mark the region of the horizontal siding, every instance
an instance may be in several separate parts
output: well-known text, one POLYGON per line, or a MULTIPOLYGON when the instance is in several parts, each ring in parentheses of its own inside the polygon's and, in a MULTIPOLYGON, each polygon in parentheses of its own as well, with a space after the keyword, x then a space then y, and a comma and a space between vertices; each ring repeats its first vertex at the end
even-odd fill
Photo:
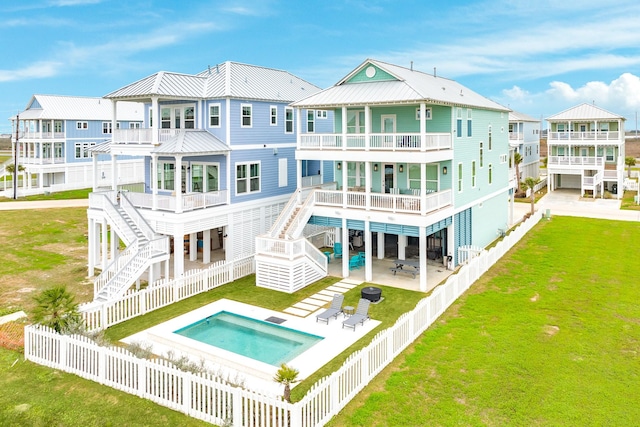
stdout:
POLYGON ((294 133, 288 134, 284 133, 284 108, 286 104, 279 104, 271 102, 243 101, 241 100, 232 100, 230 107, 231 146, 255 144, 274 144, 291 143, 296 144, 295 127, 294 125, 294 133), (241 128, 241 105, 249 103, 252 107, 252 128, 241 128), (278 122, 277 126, 270 126, 270 106, 276 105, 278 109, 278 122))

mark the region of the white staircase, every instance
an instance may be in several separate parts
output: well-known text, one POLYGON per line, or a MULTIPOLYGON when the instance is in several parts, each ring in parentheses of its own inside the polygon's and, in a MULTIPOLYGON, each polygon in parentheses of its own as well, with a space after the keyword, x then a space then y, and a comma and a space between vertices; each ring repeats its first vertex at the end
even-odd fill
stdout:
POLYGON ((105 193, 101 204, 105 218, 115 233, 127 246, 125 250, 119 253, 94 281, 94 301, 107 301, 123 295, 140 277, 152 264, 169 259, 170 254, 168 236, 157 235, 123 193, 119 194, 114 203, 109 196, 110 193, 105 193))
POLYGON ((305 200, 301 202, 302 194, 299 189, 291 198, 270 230, 266 235, 257 237, 256 244, 256 285, 262 287, 288 292, 294 292, 326 276, 327 272, 327 257, 308 241, 303 235, 304 228, 312 214, 314 200, 314 190, 310 192, 305 200))

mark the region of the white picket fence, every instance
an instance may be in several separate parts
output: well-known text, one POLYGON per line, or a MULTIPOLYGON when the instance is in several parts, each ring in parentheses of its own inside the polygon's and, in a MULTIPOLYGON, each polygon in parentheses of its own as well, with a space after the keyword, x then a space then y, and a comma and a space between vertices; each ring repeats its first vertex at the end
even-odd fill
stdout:
POLYGON ((92 331, 106 328, 171 304, 222 285, 226 284, 255 272, 255 264, 253 255, 230 261, 220 261, 203 270, 188 270, 181 278, 159 280, 143 290, 130 290, 120 298, 104 302, 95 301, 83 304, 79 308, 85 322, 87 330, 92 331))
POLYGON ((198 375, 182 371, 164 362, 139 359, 122 349, 101 347, 86 338, 78 336, 62 336, 47 328, 38 325, 25 327, 25 358, 34 362, 72 373, 150 400, 193 417, 218 424, 229 422, 235 427, 312 427, 324 425, 335 415, 385 367, 399 354, 416 339, 462 294, 524 236, 542 217, 542 212, 538 212, 520 225, 495 246, 473 258, 427 297, 420 301, 413 310, 401 316, 393 326, 378 333, 369 345, 351 355, 336 372, 318 381, 299 402, 289 404, 276 397, 222 383, 206 375, 198 375))

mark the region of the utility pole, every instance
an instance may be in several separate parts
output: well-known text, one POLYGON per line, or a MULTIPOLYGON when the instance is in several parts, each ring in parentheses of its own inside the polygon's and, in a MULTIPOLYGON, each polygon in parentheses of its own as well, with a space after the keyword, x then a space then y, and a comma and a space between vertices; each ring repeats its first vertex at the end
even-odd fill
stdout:
POLYGON ((19 113, 17 113, 16 118, 15 142, 14 151, 14 160, 13 183, 13 191, 14 195, 13 199, 17 201, 17 188, 18 166, 18 156, 19 142, 18 144, 19 138, 19 113))

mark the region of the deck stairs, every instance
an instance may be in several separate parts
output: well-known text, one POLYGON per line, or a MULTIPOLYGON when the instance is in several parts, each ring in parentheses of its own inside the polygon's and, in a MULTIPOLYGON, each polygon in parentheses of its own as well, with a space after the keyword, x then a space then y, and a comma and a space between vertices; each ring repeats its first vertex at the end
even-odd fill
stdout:
POLYGON ((150 226, 126 197, 125 193, 121 193, 114 203, 105 193, 102 205, 104 216, 112 229, 126 246, 126 249, 119 253, 94 281, 94 301, 108 301, 123 295, 140 277, 152 264, 169 259, 170 254, 168 236, 157 235, 150 226))
POLYGON ((290 281, 295 282, 288 289, 295 291, 316 281, 327 276, 327 257, 304 237, 304 229, 313 212, 314 202, 314 190, 309 191, 304 193, 300 190, 294 193, 285 207, 267 234, 259 237, 256 246, 256 285, 264 287, 282 290, 278 282, 288 277, 290 281))

